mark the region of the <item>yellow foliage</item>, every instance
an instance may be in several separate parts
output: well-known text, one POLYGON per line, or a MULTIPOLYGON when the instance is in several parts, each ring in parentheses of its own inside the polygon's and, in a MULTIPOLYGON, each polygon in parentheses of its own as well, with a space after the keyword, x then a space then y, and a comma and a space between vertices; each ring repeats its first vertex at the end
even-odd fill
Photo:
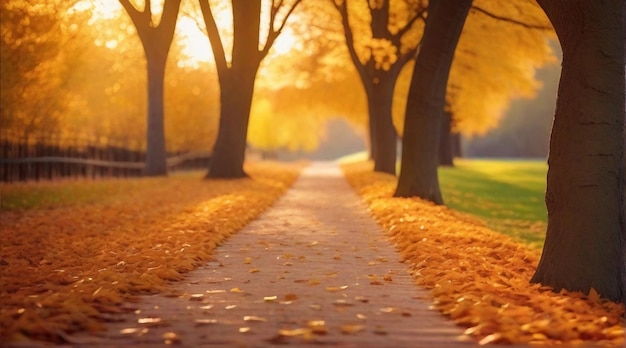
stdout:
MULTIPOLYGON (((550 46, 550 40, 556 38, 551 25, 542 10, 536 3, 518 0, 505 2, 500 1, 476 0, 475 5, 501 17, 544 28, 546 29, 530 29, 519 24, 493 18, 474 10, 470 11, 456 50, 448 82, 447 99, 454 121, 454 130, 468 136, 483 134, 498 125, 500 119, 507 110, 512 100, 522 98, 533 98, 542 86, 535 78, 535 70, 555 62, 554 53, 550 46)), ((403 126, 407 97, 413 70, 412 61, 402 71, 397 82, 393 108, 393 119, 397 129, 402 130, 403 126)))
POLYGON ((518 24, 492 18, 476 11, 471 11, 465 24, 455 55, 448 86, 448 99, 457 129, 467 135, 484 133, 495 126, 514 98, 532 98, 541 87, 540 83, 535 80, 535 70, 556 61, 548 40, 556 38, 549 21, 539 6, 535 2, 523 1, 495 2, 486 0, 479 0, 475 5, 501 17, 508 18, 532 25, 543 26, 548 29, 530 29, 518 24))
POLYGON ((241 228, 271 205, 297 177, 298 166, 267 163, 253 163, 246 166, 251 179, 229 180, 212 180, 169 178, 136 180, 137 189, 132 196, 79 206, 29 210, 0 212, 0 337, 0 341, 35 339, 61 342, 63 334, 86 330, 91 331, 102 329, 99 323, 105 313, 114 313, 130 310, 123 303, 142 293, 166 290, 167 281, 180 279, 182 274, 207 261, 216 245, 241 228))
POLYGON ((434 307, 467 329, 466 334, 474 336, 482 343, 545 344, 564 343, 568 344, 593 343, 610 346, 623 346, 625 334, 621 321, 625 305, 600 300, 594 290, 588 295, 568 292, 554 293, 549 288, 528 284, 539 260, 539 251, 520 244, 511 238, 476 224, 474 218, 417 198, 392 198, 397 179, 392 176, 372 171, 371 164, 358 163, 343 166, 344 171, 350 183, 368 204, 371 213, 387 231, 413 272, 415 282, 431 290, 434 307))

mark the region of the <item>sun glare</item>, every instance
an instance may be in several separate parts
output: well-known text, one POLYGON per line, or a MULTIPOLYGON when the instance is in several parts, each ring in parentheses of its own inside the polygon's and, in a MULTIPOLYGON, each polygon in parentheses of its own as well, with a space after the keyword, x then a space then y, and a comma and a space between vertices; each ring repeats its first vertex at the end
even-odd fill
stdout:
POLYGON ((213 60, 213 56, 208 38, 198 27, 195 21, 187 17, 180 18, 176 29, 178 33, 181 41, 182 51, 184 58, 180 57, 177 63, 179 67, 187 67, 198 68, 200 65, 213 60))
POLYGON ((291 29, 285 28, 281 33, 274 43, 272 48, 276 54, 281 55, 287 54, 298 44, 298 40, 291 29))
MULTIPOLYGON (((209 41, 206 35, 198 26, 202 24, 202 19, 193 19, 181 14, 178 19, 176 31, 178 42, 182 48, 182 55, 176 58, 179 67, 198 68, 202 65, 213 61, 213 55, 209 41)), ((103 0, 80 0, 72 9, 76 11, 92 11, 92 17, 89 24, 101 20, 105 21, 114 20, 120 16, 126 15, 119 1, 103 0)), ((215 16, 224 45, 227 60, 229 61, 232 47, 232 15, 229 8, 224 6, 217 6, 215 16)), ((272 46, 269 59, 288 54, 299 45, 298 39, 287 26, 282 32, 272 46)), ((158 16, 163 8, 159 6, 153 6, 153 13, 158 16)), ((111 48, 115 48, 119 42, 110 42, 102 43, 111 48)), ((142 9, 144 3, 139 3, 138 7, 142 9)), ((156 1, 152 3, 160 3, 156 1)))

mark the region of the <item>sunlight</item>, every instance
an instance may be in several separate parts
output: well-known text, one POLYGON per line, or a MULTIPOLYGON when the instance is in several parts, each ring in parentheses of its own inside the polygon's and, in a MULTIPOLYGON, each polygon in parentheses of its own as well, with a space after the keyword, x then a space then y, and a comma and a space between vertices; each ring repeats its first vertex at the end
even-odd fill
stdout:
MULTIPOLYGON (((213 62, 213 52, 203 26, 202 18, 190 18, 188 14, 181 13, 178 19, 176 31, 177 39, 181 47, 182 57, 176 57, 178 66, 198 69, 201 65, 213 62)), ((71 11, 84 12, 90 11, 92 15, 89 21, 90 25, 98 21, 109 21, 126 15, 119 1, 101 0, 80 0, 72 7, 71 11)), ((213 9, 223 42, 227 61, 230 61, 232 46, 232 16, 231 9, 227 6, 218 5, 213 9)), ((271 48, 270 59, 289 54, 296 48, 302 45, 291 29, 286 26, 271 48)), ((158 1, 152 2, 153 13, 157 18, 162 10, 162 4, 158 1)), ((108 41, 98 43, 114 49, 119 42, 108 41)), ((140 9, 144 7, 144 2, 138 0, 135 5, 140 9)), ((265 34, 262 27, 262 35, 265 34)))
POLYGON ((299 43, 298 38, 296 37, 291 29, 287 27, 282 31, 280 35, 273 44, 272 49, 277 55, 284 55, 290 53, 299 43))
POLYGON ((205 33, 201 32, 194 20, 188 17, 180 17, 176 29, 179 34, 180 45, 181 44, 184 57, 179 57, 177 65, 180 67, 188 67, 197 69, 200 65, 213 60, 213 55, 209 41, 205 33))

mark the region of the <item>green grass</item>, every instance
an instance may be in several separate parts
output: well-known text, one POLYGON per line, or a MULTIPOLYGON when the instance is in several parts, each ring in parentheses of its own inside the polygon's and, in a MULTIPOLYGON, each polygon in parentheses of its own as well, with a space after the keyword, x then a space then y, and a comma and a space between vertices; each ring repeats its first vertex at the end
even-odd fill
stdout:
MULTIPOLYGON (((547 213, 544 201, 546 184, 547 164, 545 160, 513 160, 491 159, 455 159, 455 167, 440 167, 439 172, 439 177, 444 203, 452 209, 473 215, 483 220, 490 229, 512 236, 532 246, 542 247, 545 236, 547 213)), ((367 160, 367 152, 360 152, 340 158, 337 162, 344 163, 367 160)))
MULTIPOLYGON (((5 184, 0 184, 0 211, 40 209, 47 209, 72 206, 106 203, 131 200, 135 194, 147 190, 157 188, 169 181, 166 177, 159 178, 139 178, 117 179, 86 180, 82 179, 66 179, 51 181, 5 184)), ((200 171, 175 172, 169 177, 174 177, 180 180, 200 180, 201 176, 200 171)))
POLYGON ((507 234, 533 245, 540 247, 544 239, 547 214, 544 202, 546 182, 547 165, 545 161, 533 160, 490 160, 463 159, 455 161, 455 167, 449 168, 440 168, 439 173, 440 183, 444 200, 446 205, 456 210, 474 215, 484 220, 488 227, 499 232, 507 234))

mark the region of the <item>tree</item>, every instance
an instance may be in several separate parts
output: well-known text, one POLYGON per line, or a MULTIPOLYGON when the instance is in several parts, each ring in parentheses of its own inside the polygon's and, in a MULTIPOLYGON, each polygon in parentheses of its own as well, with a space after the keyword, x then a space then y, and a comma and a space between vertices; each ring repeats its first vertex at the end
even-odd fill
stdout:
POLYGON ((448 78, 456 46, 473 0, 456 1, 444 0, 431 0, 422 45, 416 61, 408 97, 404 127, 403 149, 400 175, 394 196, 401 197, 418 196, 438 204, 443 204, 437 176, 439 139, 443 116, 448 78))
POLYGON ((261 62, 284 27, 286 22, 301 0, 295 0, 287 4, 282 0, 272 0, 268 14, 267 22, 268 28, 265 40, 260 42, 262 6, 262 1, 232 0, 233 41, 231 63, 227 62, 224 46, 211 7, 208 0, 200 0, 200 5, 214 57, 217 70, 220 89, 220 119, 218 133, 212 159, 207 177, 214 178, 235 178, 247 176, 242 167, 245 157, 247 131, 256 75, 261 62), (278 14, 283 14, 281 19, 278 14))
POLYGON ((363 34, 364 29, 351 22, 352 13, 348 6, 349 0, 338 1, 333 0, 333 4, 340 13, 347 45, 351 59, 361 79, 366 93, 368 106, 371 155, 374 162, 374 170, 388 173, 395 174, 396 161, 397 133, 392 120, 392 107, 395 84, 402 69, 416 54, 419 42, 419 36, 415 33, 419 30, 416 22, 425 18, 426 6, 424 1, 411 1, 395 2, 393 9, 390 0, 367 1, 367 12, 369 16, 369 33, 363 34))
POLYGON ((544 249, 536 272, 530 282, 552 286, 556 292, 563 289, 588 293, 593 288, 603 297, 616 301, 625 301, 624 275, 626 234, 625 209, 623 195, 625 87, 624 74, 624 0, 537 0, 554 26, 563 51, 562 71, 559 84, 557 103, 550 143, 549 168, 547 179, 546 203, 548 212, 548 223, 544 249))
POLYGON ((0 6, 0 72, 1 85, 0 92, 0 122, 3 135, 10 133, 27 141, 32 135, 38 135, 58 129, 64 110, 67 106, 69 97, 64 80, 69 73, 68 55, 64 54, 62 49, 70 40, 66 29, 71 21, 79 22, 84 18, 67 12, 73 6, 73 2, 48 1, 41 3, 33 3, 18 1, 1 1, 0 6))
POLYGON ((143 12, 139 10, 128 0, 120 0, 120 2, 132 20, 142 43, 147 63, 148 85, 147 83, 148 95, 147 138, 146 162, 143 174, 153 176, 167 174, 166 153, 164 122, 164 78, 167 59, 169 51, 173 38, 181 0, 165 0, 160 21, 157 25, 153 14, 150 0, 145 0, 143 12))

